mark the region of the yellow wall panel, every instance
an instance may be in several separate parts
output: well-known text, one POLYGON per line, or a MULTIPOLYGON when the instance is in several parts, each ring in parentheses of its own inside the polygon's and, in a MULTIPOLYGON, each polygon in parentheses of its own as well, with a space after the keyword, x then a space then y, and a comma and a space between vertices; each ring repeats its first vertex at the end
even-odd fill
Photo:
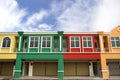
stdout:
POLYGON ((102 75, 104 79, 108 78, 109 76, 108 67, 106 61, 109 59, 120 59, 120 53, 101 53, 101 63, 102 75))
POLYGON ((16 59, 16 54, 14 53, 0 53, 0 59, 16 59))
POLYGON ((16 52, 17 48, 16 50, 16 46, 17 40, 16 39, 17 35, 11 35, 7 34, 4 34, 0 35, 0 44, 1 48, 0 46, 0 52, 4 53, 2 52, 7 53, 12 52, 16 52), (5 37, 9 37, 11 39, 11 43, 9 48, 3 48, 2 45, 3 40, 5 37))
MULTIPOLYGON (((119 36, 120 38, 120 26, 119 26, 115 28, 110 32, 110 36, 119 36)), ((120 52, 120 48, 111 48, 112 50, 112 52, 120 52)))

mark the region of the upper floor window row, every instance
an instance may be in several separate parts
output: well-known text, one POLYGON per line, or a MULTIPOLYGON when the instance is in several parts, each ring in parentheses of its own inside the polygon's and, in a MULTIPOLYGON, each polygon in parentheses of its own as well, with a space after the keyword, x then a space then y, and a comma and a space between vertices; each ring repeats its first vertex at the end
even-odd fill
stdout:
POLYGON ((117 47, 115 48, 120 47, 120 37, 111 37, 111 43, 112 47, 117 47))
MULTIPOLYGON (((42 45, 42 48, 49 48, 51 43, 51 37, 50 37, 45 36, 41 38, 42 42, 41 41, 42 45)), ((38 47, 39 38, 38 40, 39 37, 30 37, 30 46, 31 48, 38 47)))
MULTIPOLYGON (((91 48, 92 46, 92 37, 88 36, 84 36, 82 39, 83 47, 86 48, 91 48)), ((80 37, 78 36, 74 36, 76 37, 71 37, 71 48, 76 48, 80 47, 80 37)))
POLYGON ((2 47, 4 48, 6 48, 10 47, 11 41, 12 40, 8 37, 5 37, 3 40, 2 47))

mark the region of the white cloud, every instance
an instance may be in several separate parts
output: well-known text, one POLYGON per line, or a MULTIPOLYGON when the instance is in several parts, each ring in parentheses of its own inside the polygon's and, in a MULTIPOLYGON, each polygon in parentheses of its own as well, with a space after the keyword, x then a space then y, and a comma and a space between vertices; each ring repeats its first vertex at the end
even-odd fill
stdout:
POLYGON ((51 31, 52 30, 52 26, 54 25, 49 25, 45 23, 41 24, 38 26, 38 27, 40 31, 51 31))
POLYGON ((42 19, 46 16, 47 16, 47 11, 43 10, 39 10, 41 11, 34 13, 34 14, 29 16, 26 23, 25 24, 25 25, 30 26, 30 25, 34 26, 35 25, 39 22, 43 20, 42 19))
POLYGON ((57 18, 58 22, 58 26, 59 26, 58 28, 65 31, 90 31, 90 28, 93 22, 92 21, 92 17, 94 17, 94 10, 96 10, 96 5, 95 7, 90 4, 90 0, 76 0, 76 2, 72 4, 72 6, 68 8, 57 18))
POLYGON ((99 30, 103 31, 103 30, 107 32, 110 32, 110 30, 113 30, 111 29, 119 25, 120 25, 120 0, 103 0, 99 5, 97 12, 96 10, 97 14, 96 12, 96 18, 94 22, 94 27, 95 25, 94 30, 99 30))
POLYGON ((59 16, 57 17, 58 29, 60 29, 66 31, 81 31, 79 32, 84 31, 84 32, 87 31, 101 31, 101 30, 106 32, 110 32, 110 30, 120 24, 120 4, 119 6, 120 0, 99 0, 101 1, 95 0, 75 0, 77 1, 73 3, 71 7, 69 7, 63 11, 63 13, 59 16))
POLYGON ((21 9, 21 11, 18 7, 18 5, 16 1, 14 0, 0 0, 0 31, 7 31, 5 32, 9 31, 13 31, 15 27, 16 29, 19 25, 20 26, 22 18, 23 18, 26 13, 24 9, 21 9))
MULTIPOLYGON (((17 31, 21 30, 26 31, 51 31, 56 29, 57 27, 57 30, 70 31, 80 31, 78 32, 85 31, 105 31, 109 32, 110 30, 118 25, 120 25, 120 4, 119 6, 120 0, 71 0, 55 1, 51 4, 51 8, 48 9, 50 10, 41 10, 37 12, 35 12, 31 15, 24 9, 20 9, 18 4, 16 0, 0 0, 0 31, 17 31), (53 16, 56 20, 56 22, 52 24, 52 23, 47 24, 47 23, 44 22, 45 17, 47 19, 48 16, 52 18, 53 16), (22 22, 22 21, 25 17, 26 19, 26 21, 22 22)), ((51 20, 50 22, 52 22, 51 20)))

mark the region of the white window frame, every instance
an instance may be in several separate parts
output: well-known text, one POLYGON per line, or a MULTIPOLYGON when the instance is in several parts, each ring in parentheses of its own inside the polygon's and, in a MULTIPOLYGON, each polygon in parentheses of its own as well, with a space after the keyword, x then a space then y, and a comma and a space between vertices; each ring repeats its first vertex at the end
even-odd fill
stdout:
POLYGON ((11 46, 12 41, 11 38, 7 36, 7 37, 4 37, 2 41, 1 47, 3 48, 10 48, 11 46), (10 46, 8 47, 7 46, 3 47, 3 43, 4 41, 3 40, 8 37, 10 39, 10 46))
POLYGON ((52 37, 51 36, 41 36, 41 44, 41 48, 51 48, 52 42, 52 37), (46 37, 46 38, 49 37, 50 39, 50 47, 47 47, 47 40, 46 42, 46 46, 44 47, 42 46, 43 44, 43 38, 46 37))
POLYGON ((117 46, 116 43, 117 40, 111 40, 112 37, 114 38, 118 37, 119 38, 118 42, 119 40, 120 42, 120 36, 112 36, 110 38, 111 47, 114 48, 120 48, 120 47, 117 46), (112 46, 112 41, 116 42, 115 43, 115 47, 112 46))
POLYGON ((86 36, 82 36, 82 44, 83 48, 93 48, 93 43, 92 40, 93 42, 92 37, 93 36, 86 36), (86 41, 87 43, 87 47, 84 47, 84 41, 86 41), (88 42, 89 41, 91 41, 91 47, 88 46, 88 42), (88 40, 88 37, 90 37, 92 39, 90 40, 88 40), (87 39, 85 40, 83 40, 84 37, 87 39))
MULTIPOLYGON (((80 36, 74 36, 70 36, 70 48, 80 48, 80 36), (72 37, 75 38, 78 37, 79 39, 79 47, 75 47, 77 46, 73 47, 71 45, 72 43, 71 42, 72 40, 71 39, 72 37)), ((76 40, 74 39, 75 43, 74 43, 76 46, 76 40)))
POLYGON ((38 48, 39 44, 39 37, 38 36, 30 36, 29 39, 29 48, 34 48, 38 48), (38 43, 37 47, 35 47, 35 40, 34 38, 34 42, 33 46, 34 45, 33 47, 30 46, 31 40, 32 37, 35 37, 33 38, 37 37, 38 39, 38 43))

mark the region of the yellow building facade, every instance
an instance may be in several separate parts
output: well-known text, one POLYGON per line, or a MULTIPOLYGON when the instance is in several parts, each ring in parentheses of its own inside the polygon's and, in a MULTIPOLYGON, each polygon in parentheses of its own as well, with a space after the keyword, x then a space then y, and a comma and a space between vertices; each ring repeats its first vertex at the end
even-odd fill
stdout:
POLYGON ((120 42, 120 26, 119 26, 115 28, 108 34, 109 33, 105 34, 104 33, 99 35, 101 38, 100 40, 101 44, 100 42, 101 46, 100 44, 101 48, 101 63, 102 77, 105 79, 107 79, 113 76, 119 76, 120 74, 120 67, 119 69, 120 65, 120 44, 119 46, 120 42), (107 38, 105 41, 104 36, 108 37, 107 38), (107 50, 108 51, 105 51, 105 47, 107 50))
POLYGON ((12 70, 14 70, 14 66, 16 58, 17 43, 17 33, 5 33, 1 32, 0 35, 0 75, 3 76, 12 76, 14 71, 12 70))

